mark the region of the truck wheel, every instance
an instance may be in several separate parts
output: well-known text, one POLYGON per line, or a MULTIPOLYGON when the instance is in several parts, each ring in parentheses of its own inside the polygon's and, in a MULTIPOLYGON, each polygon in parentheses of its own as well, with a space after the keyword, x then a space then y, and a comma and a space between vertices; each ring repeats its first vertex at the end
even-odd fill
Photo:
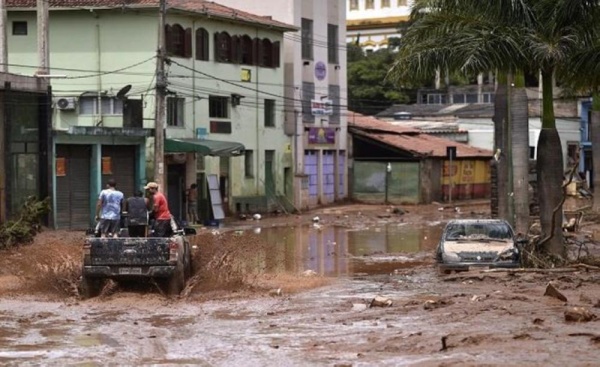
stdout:
POLYGON ((103 279, 91 278, 82 275, 82 279, 80 285, 80 294, 82 299, 86 299, 96 297, 101 293, 103 286, 103 279))
POLYGON ((184 288, 185 284, 185 271, 183 263, 179 263, 176 268, 174 273, 168 281, 167 288, 167 294, 171 296, 178 296, 184 288))

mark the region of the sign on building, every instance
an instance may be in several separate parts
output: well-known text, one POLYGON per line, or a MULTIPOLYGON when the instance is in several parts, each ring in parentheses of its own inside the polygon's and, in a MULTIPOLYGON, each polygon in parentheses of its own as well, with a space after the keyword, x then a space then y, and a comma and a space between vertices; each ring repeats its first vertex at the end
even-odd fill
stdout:
POLYGON ((312 115, 316 116, 331 115, 333 114, 333 105, 332 100, 326 99, 323 100, 319 99, 315 99, 311 100, 311 111, 312 115))

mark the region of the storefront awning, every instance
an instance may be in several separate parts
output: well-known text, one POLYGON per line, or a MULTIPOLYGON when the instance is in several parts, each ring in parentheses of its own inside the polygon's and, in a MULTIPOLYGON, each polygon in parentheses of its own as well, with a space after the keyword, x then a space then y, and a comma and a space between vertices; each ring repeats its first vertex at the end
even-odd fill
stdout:
POLYGON ((164 150, 167 153, 198 153, 202 155, 218 156, 222 157, 237 156, 243 154, 245 149, 243 144, 236 142, 232 142, 208 140, 188 139, 171 139, 165 139, 164 150))

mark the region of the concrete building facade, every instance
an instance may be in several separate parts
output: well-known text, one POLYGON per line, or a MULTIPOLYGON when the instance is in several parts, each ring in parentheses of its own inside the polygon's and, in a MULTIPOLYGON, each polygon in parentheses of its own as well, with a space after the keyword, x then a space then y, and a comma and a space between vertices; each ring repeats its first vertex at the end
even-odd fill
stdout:
POLYGON ((376 51, 382 48, 388 48, 389 38, 401 36, 398 30, 399 24, 403 21, 408 21, 413 0, 346 0, 347 16, 347 33, 346 42, 357 43, 367 52, 376 51))
MULTIPOLYGON (((284 65, 281 54, 284 33, 297 30, 294 26, 206 1, 169 1, 166 15, 167 63, 167 118, 165 132, 166 193, 173 215, 185 219, 184 189, 198 182, 202 216, 211 216, 205 179, 210 176, 218 179, 225 212, 265 210, 278 206, 286 194, 293 199, 291 137, 283 133, 284 119, 284 65), (215 151, 215 143, 240 148, 215 151)), ((114 178, 127 197, 154 177, 154 154, 155 96, 158 35, 158 1, 134 1, 116 4, 108 0, 88 0, 76 3, 59 0, 50 5, 49 38, 51 86, 53 91, 52 120, 53 138, 50 149, 52 153, 53 209, 56 228, 84 228, 93 223, 95 200, 109 178, 114 178)), ((10 72, 32 75, 37 71, 37 25, 35 3, 23 0, 8 2, 8 47, 10 72)))
POLYGON ((346 33, 346 4, 337 0, 265 0, 258 2, 251 2, 240 0, 217 0, 218 3, 256 13, 300 28, 299 33, 285 33, 284 40, 285 87, 285 130, 292 138, 293 153, 295 166, 294 173, 294 205, 300 209, 328 204, 347 197, 347 90, 346 49, 345 45, 346 33))

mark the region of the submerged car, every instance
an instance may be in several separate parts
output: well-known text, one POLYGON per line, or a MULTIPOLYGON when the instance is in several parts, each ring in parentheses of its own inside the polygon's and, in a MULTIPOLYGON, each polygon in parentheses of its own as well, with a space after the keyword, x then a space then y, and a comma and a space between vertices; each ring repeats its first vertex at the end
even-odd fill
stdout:
POLYGON ((498 219, 465 219, 461 220, 452 220, 446 225, 436 251, 436 257, 440 273, 449 273, 453 271, 466 271, 473 268, 512 268, 520 266, 520 252, 518 248, 513 229, 507 221, 498 219))

